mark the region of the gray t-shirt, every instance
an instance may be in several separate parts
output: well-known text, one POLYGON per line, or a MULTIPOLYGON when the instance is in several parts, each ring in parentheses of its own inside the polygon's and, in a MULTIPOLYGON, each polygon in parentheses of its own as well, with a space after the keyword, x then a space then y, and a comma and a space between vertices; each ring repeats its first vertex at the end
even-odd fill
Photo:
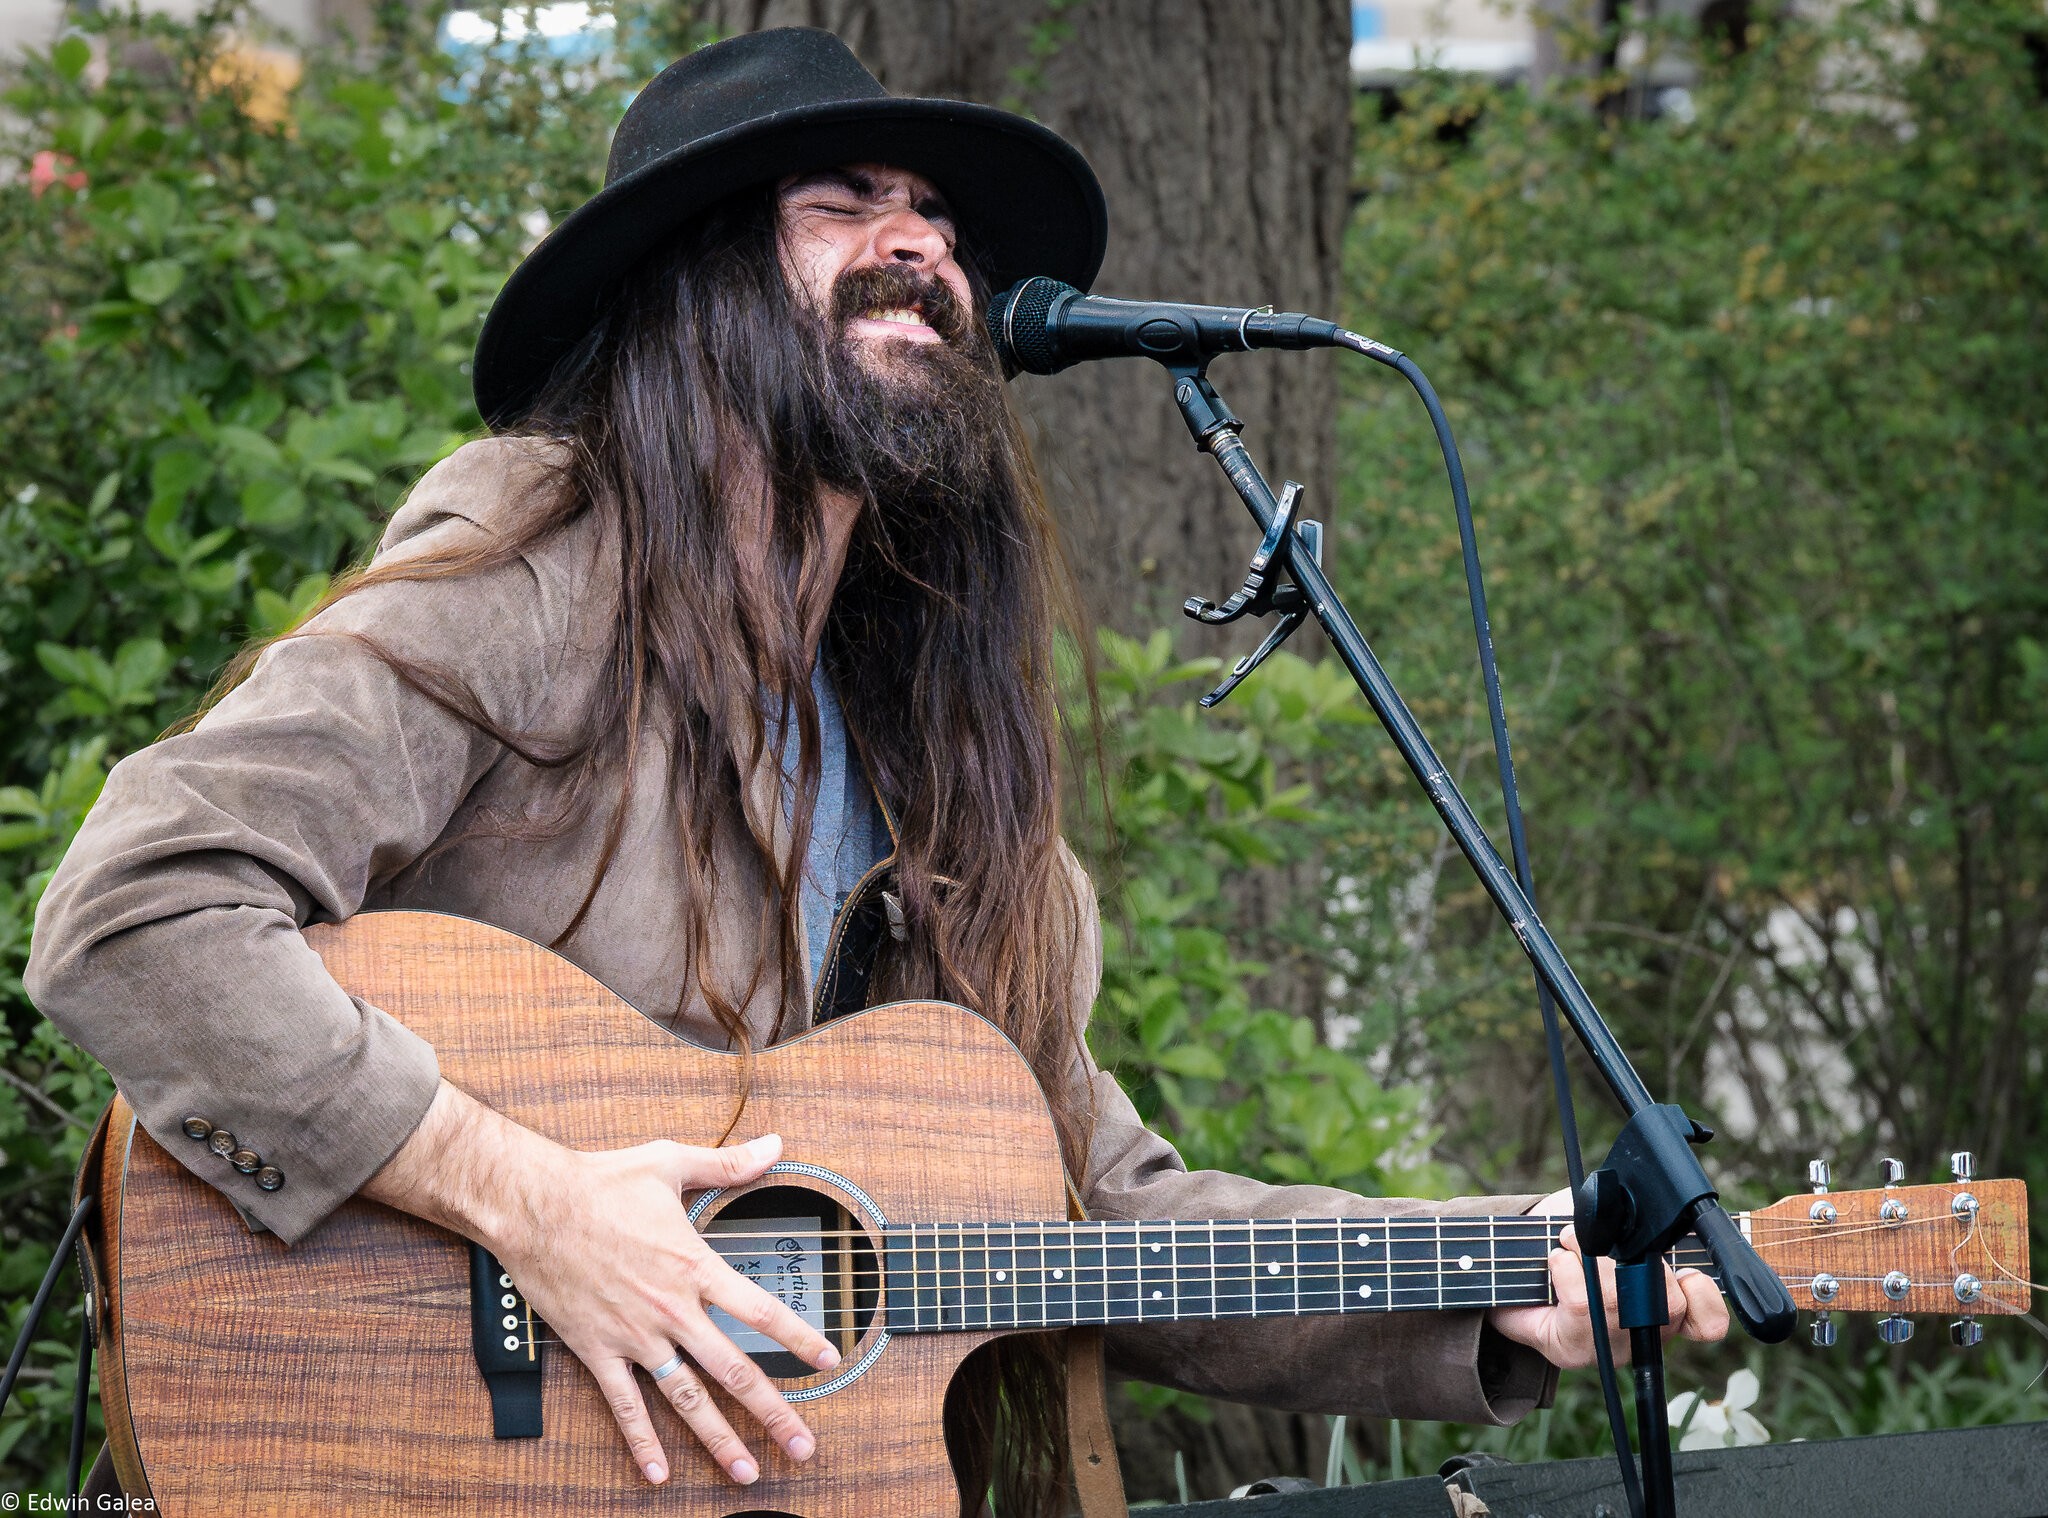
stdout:
MULTIPOLYGON (((848 736, 841 708, 821 658, 812 670, 812 690, 819 717, 821 760, 820 782, 802 885, 801 902, 813 985, 821 972, 837 913, 860 878, 886 854, 887 831, 862 766, 848 736)), ((786 814, 793 809, 799 738, 792 722, 783 744, 784 803, 786 814)))

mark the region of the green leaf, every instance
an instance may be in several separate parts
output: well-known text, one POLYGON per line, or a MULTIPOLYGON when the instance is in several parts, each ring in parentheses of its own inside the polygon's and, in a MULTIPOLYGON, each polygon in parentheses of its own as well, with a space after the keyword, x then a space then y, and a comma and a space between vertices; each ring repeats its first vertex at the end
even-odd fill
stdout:
POLYGON ((92 48, 85 38, 74 35, 61 40, 52 52, 52 61, 59 73, 69 80, 77 80, 91 61, 92 48))
POLYGON ((1157 1065, 1182 1077, 1221 1081, 1228 1075, 1228 1069, 1219 1051, 1202 1044, 1186 1043, 1164 1051, 1156 1057, 1157 1065))
POLYGON ((111 505, 122 481, 122 472, 116 468, 103 476, 96 487, 87 507, 87 516, 98 517, 111 505))
POLYGON ((98 657, 89 650, 78 650, 47 642, 36 644, 36 656, 43 669, 55 679, 65 684, 90 687, 94 682, 95 674, 90 661, 98 657))
POLYGON ((187 444, 172 449, 158 456, 151 468, 151 519, 157 518, 162 509, 168 507, 168 515, 161 517, 164 524, 174 519, 177 511, 195 488, 211 476, 214 466, 207 456, 187 444))
POLYGON ((353 460, 341 458, 330 458, 314 461, 307 466, 306 473, 310 478, 325 478, 365 486, 375 485, 376 475, 367 468, 353 460))
POLYGON ((120 704, 141 705, 153 702, 158 685, 171 665, 171 656, 163 643, 154 637, 125 641, 117 651, 112 662, 112 685, 110 693, 120 704))
POLYGON ((174 259, 154 259, 131 266, 126 275, 126 289, 134 299, 150 306, 160 306, 174 294, 185 281, 185 268, 174 259))
POLYGON ((295 525, 304 517, 307 503, 303 491, 294 483, 280 476, 260 476, 244 486, 239 497, 243 521, 250 527, 277 528, 295 525))

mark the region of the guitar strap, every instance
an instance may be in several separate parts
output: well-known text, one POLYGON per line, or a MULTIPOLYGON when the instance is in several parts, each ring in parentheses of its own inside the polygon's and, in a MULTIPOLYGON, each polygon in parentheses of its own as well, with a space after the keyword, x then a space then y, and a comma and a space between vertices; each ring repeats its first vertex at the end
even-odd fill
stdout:
POLYGON ((1068 1339, 1068 1424, 1076 1487, 1082 1518, 1128 1518, 1125 1492, 1111 1428, 1107 1403, 1103 1334, 1099 1328, 1069 1330, 1068 1339))
MULTIPOLYGON (((1130 1518, 1108 1410, 1104 1340, 1100 1328, 1077 1328, 1068 1330, 1067 1418, 1069 1443, 1081 1518, 1130 1518)), ((1085 1220, 1087 1212, 1070 1180, 1068 1188, 1069 1216, 1074 1221, 1085 1220)))

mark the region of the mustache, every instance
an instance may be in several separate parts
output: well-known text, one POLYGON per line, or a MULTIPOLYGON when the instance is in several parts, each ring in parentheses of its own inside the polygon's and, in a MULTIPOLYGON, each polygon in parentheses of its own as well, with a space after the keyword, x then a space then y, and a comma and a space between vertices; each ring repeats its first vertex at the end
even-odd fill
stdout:
POLYGON ((944 341, 957 345, 975 329, 973 315, 945 281, 901 265, 854 268, 843 273, 834 285, 831 318, 834 335, 842 334, 850 321, 877 310, 912 307, 944 341))

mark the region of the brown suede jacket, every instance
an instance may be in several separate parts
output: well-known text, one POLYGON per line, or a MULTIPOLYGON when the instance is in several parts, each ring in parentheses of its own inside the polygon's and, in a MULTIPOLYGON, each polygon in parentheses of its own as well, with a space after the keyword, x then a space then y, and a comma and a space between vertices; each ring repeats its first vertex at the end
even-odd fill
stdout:
MULTIPOLYGON (((143 1125, 176 1157, 288 1243, 306 1236, 405 1143, 438 1088, 436 1051, 390 1016, 338 987, 299 930, 370 908, 414 908, 469 915, 547 944, 569 923, 589 884, 610 808, 545 843, 471 834, 481 818, 517 816, 547 797, 547 774, 396 679, 379 659, 348 638, 304 637, 272 646, 251 676, 196 727, 122 760, 41 903, 26 980, 37 1006, 112 1072, 143 1125), (271 1191, 179 1140, 180 1122, 195 1112, 239 1136, 284 1177, 271 1191)), ((1114 1369, 1190 1391, 1296 1409, 1504 1424, 1548 1401, 1555 1374, 1541 1357, 1494 1334, 1476 1310, 1121 1329, 1109 1336, 1114 1369)), ((386 647, 460 673, 507 730, 544 733, 581 711, 607 638, 614 569, 601 526, 586 519, 498 569, 459 579, 380 586, 345 599, 313 625, 372 634, 386 647)), ((1172 1146, 1146 1129, 1116 1082, 1081 1052, 1071 1071, 1097 1113, 1081 1195, 1092 1215, 1117 1219, 1425 1215, 1526 1210, 1534 1198, 1471 1198, 1444 1203, 1364 1198, 1322 1187, 1268 1185, 1222 1172, 1189 1172, 1172 1146)), ((616 857, 587 916, 560 951, 637 1007, 663 1017, 705 1044, 725 1045, 707 1009, 684 996, 675 817, 659 746, 649 745, 616 857)), ((478 542, 536 499, 544 443, 490 438, 469 444, 426 474, 387 528, 379 559, 478 542)), ((743 986, 755 958, 763 875, 736 817, 720 843, 710 958, 720 984, 743 986)), ((1100 943, 1093 893, 1081 875, 1085 919, 1073 1014, 1084 1025, 1099 985, 1100 943)), ((766 765, 747 799, 780 840, 779 777, 766 765)), ((745 1010, 756 1039, 765 1041, 776 1011, 771 987, 745 1010)))

